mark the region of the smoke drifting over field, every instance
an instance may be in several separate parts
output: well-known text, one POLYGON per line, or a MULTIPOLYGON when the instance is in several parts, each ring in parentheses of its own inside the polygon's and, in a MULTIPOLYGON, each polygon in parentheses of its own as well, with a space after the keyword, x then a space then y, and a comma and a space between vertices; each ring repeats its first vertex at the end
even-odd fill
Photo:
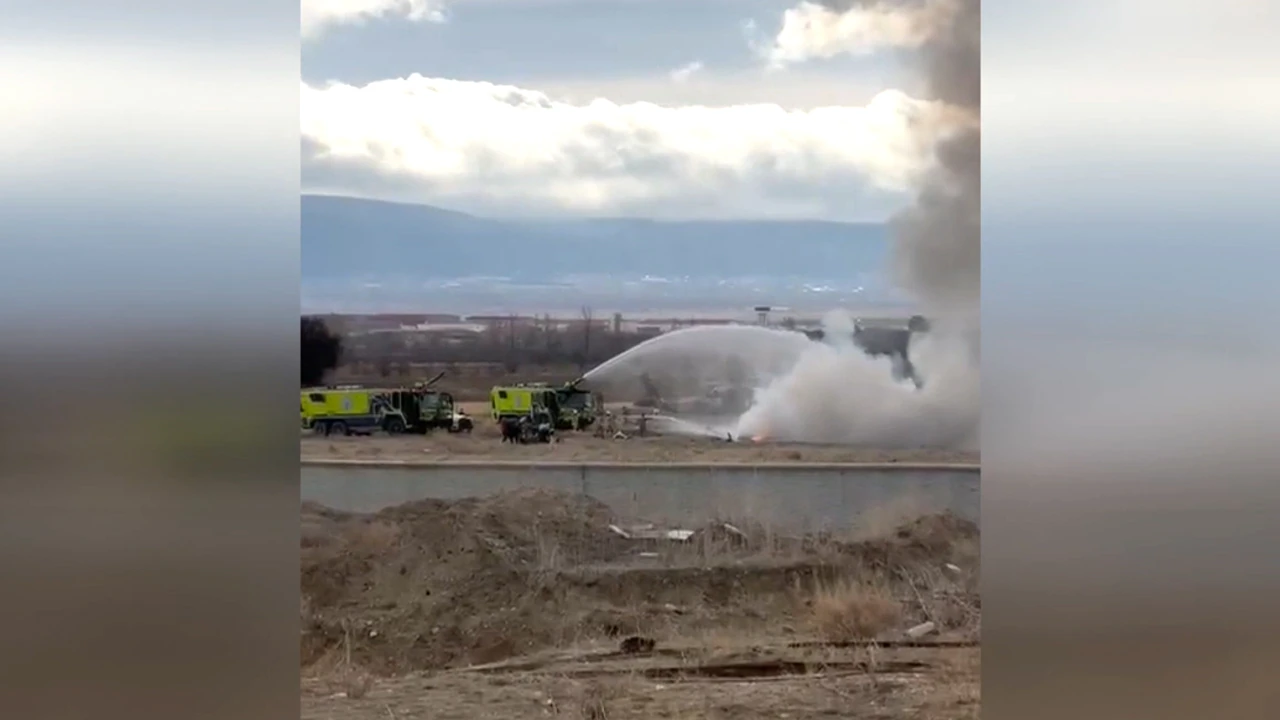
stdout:
POLYGON ((914 337, 910 349, 913 365, 925 382, 921 388, 893 377, 890 358, 870 356, 854 345, 848 334, 828 331, 827 340, 809 347, 789 372, 759 391, 754 404, 737 422, 736 435, 746 438, 832 443, 850 443, 881 447, 945 447, 961 449, 977 448, 977 411, 980 401, 976 359, 959 350, 966 342, 945 326, 932 333, 914 337))
MULTIPOLYGON (((892 379, 885 359, 872 359, 850 343, 830 342, 809 348, 790 372, 759 392, 754 406, 738 421, 743 436, 895 446, 935 445, 976 446, 979 437, 980 165, 980 0, 882 1, 815 5, 809 2, 790 12, 777 39, 778 55, 792 60, 861 52, 868 48, 888 46, 907 47, 919 58, 929 99, 940 101, 954 109, 955 127, 935 146, 934 163, 921 185, 914 203, 893 220, 892 270, 896 281, 910 293, 933 323, 933 332, 913 339, 910 353, 923 388, 892 379)), ((827 338, 849 337, 847 332, 828 332, 827 338)))

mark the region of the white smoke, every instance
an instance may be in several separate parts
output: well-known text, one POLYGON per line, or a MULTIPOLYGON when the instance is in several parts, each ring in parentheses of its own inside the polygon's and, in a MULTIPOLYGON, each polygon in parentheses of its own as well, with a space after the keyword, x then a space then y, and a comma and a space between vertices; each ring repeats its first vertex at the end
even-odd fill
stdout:
POLYGON ((955 110, 955 130, 935 145, 934 163, 913 204, 894 219, 893 269, 900 285, 913 296, 932 323, 928 334, 914 334, 908 354, 922 385, 895 379, 888 357, 872 358, 853 345, 846 321, 832 316, 827 337, 841 339, 807 349, 792 370, 757 393, 754 405, 739 419, 740 436, 896 447, 926 446, 977 449, 980 427, 979 321, 980 275, 980 147, 979 0, 837 0, 831 4, 805 3, 788 13, 775 44, 774 62, 787 62, 889 46, 910 48, 918 52, 931 99, 943 102, 955 110))
POLYGON ((911 380, 895 378, 892 358, 868 356, 852 342, 852 319, 846 315, 830 316, 826 322, 827 341, 810 345, 789 372, 758 391, 753 405, 739 420, 735 435, 743 438, 865 445, 877 447, 944 447, 976 450, 978 442, 977 410, 980 402, 977 358, 956 349, 968 347, 966 341, 944 323, 927 334, 914 335, 908 352, 922 386, 918 388, 911 380))

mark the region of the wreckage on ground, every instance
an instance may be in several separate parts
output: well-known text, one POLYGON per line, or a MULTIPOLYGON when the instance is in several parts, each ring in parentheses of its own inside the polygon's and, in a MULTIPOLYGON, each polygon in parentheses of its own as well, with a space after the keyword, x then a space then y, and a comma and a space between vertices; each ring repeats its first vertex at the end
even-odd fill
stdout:
MULTIPOLYGON (((914 315, 901 327, 863 326, 860 322, 856 322, 852 336, 853 343, 871 357, 889 357, 894 363, 895 376, 920 384, 920 380, 910 359, 910 344, 913 336, 929 332, 930 322, 921 315, 914 315)), ((803 331, 811 340, 822 341, 826 340, 826 331, 821 329, 803 331)))

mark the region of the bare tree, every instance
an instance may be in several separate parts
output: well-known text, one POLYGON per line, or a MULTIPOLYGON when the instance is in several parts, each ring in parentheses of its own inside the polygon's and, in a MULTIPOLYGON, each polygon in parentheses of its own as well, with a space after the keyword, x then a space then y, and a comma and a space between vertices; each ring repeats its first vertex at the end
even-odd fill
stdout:
POLYGON ((520 360, 518 356, 516 344, 516 316, 513 314, 509 314, 507 322, 507 354, 506 365, 508 372, 514 373, 520 368, 520 360))
POLYGON ((581 314, 583 322, 583 345, 580 368, 581 370, 585 371, 590 362, 591 340, 593 320, 593 313, 591 308, 584 305, 581 309, 581 314))

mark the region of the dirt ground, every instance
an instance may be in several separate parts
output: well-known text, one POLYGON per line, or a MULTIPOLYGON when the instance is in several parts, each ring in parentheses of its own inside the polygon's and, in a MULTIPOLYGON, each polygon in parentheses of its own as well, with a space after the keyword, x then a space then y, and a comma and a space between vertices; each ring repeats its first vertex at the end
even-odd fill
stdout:
MULTIPOLYGON (((301 695, 302 720, 470 720, 476 718, 520 720, 558 717, 587 720, 711 719, 716 720, 836 719, 845 720, 977 720, 980 710, 980 650, 973 647, 942 648, 878 649, 873 665, 867 666, 868 650, 781 651, 749 648, 739 656, 760 666, 807 663, 809 668, 785 674, 751 678, 698 674, 697 653, 667 664, 647 660, 595 661, 591 656, 569 657, 509 670, 462 670, 370 681, 366 692, 357 698, 348 697, 342 683, 320 679, 303 679, 301 695)), ((731 667, 732 658, 723 655, 722 667, 731 667)))
POLYGON ((640 437, 636 420, 618 423, 627 438, 597 437, 591 432, 560 432, 557 443, 521 446, 502 443, 497 425, 487 415, 487 404, 469 403, 463 406, 475 421, 475 430, 469 434, 453 434, 437 430, 426 436, 319 437, 305 433, 301 436, 300 457, 304 460, 383 460, 427 463, 442 461, 523 461, 668 463, 673 462, 736 463, 979 463, 980 457, 978 452, 931 449, 890 450, 833 445, 778 443, 726 442, 713 439, 649 435, 640 437))
POLYGON ((947 515, 924 516, 877 537, 789 537, 744 519, 710 525, 681 540, 617 514, 592 498, 543 490, 519 490, 484 498, 415 502, 369 515, 341 513, 308 503, 302 512, 302 718, 360 720, 367 718, 765 718, 977 718, 980 612, 976 525, 947 515), (911 639, 904 630, 929 620, 935 630, 911 639))
POLYGON ((470 436, 435 433, 429 436, 301 438, 300 456, 304 460, 378 460, 428 463, 444 461, 611 462, 660 463, 682 462, 731 463, 874 463, 894 462, 951 463, 978 463, 978 454, 944 450, 881 450, 840 446, 734 443, 675 437, 632 438, 620 440, 593 437, 588 434, 564 434, 559 442, 549 445, 511 445, 502 443, 495 433, 491 438, 483 431, 470 436))

